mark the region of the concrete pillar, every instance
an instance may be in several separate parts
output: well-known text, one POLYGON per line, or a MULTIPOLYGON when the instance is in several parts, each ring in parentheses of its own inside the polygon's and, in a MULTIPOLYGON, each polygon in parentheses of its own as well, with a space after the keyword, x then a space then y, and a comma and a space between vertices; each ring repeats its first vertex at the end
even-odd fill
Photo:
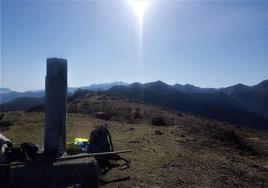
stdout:
POLYGON ((66 111, 67 99, 67 60, 59 58, 47 58, 47 66, 45 96, 45 154, 50 155, 58 156, 62 155, 65 151, 66 133, 66 115, 67 109, 66 111))

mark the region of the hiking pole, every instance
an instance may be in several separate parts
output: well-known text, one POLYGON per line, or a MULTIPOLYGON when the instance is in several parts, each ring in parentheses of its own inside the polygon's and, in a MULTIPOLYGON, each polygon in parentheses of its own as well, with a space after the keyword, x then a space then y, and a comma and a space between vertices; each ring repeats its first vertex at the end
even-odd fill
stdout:
POLYGON ((71 156, 61 157, 56 158, 46 157, 42 159, 30 161, 20 162, 10 163, 4 164, 0 164, 0 168, 3 167, 19 166, 20 165, 36 164, 50 162, 66 161, 69 160, 80 159, 90 157, 100 156, 111 155, 123 153, 128 153, 133 151, 130 150, 120 150, 122 151, 105 152, 96 153, 80 154, 71 156))

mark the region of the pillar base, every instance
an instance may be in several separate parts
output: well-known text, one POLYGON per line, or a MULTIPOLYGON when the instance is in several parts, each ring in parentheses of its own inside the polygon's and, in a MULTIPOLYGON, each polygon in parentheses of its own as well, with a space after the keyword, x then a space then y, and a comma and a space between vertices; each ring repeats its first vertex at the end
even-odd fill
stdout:
POLYGON ((99 172, 96 160, 92 156, 87 158, 77 159, 73 160, 53 162, 48 162, 41 164, 34 164, 22 166, 15 166, 10 168, 10 175, 8 183, 8 187, 23 187, 34 188, 39 187, 37 188, 44 187, 70 187, 79 185, 82 187, 94 187, 92 188, 98 187, 99 181, 99 172))

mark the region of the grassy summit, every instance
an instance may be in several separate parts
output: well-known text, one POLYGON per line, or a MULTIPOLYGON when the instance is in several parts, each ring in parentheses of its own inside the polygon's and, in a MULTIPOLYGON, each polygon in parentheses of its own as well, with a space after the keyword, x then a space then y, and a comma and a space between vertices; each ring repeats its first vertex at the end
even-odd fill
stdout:
MULTIPOLYGON (((127 181, 108 184, 103 187, 131 187, 135 186, 146 187, 235 187, 239 186, 246 187, 267 187, 268 183, 267 179, 268 175, 267 144, 268 136, 267 132, 253 130, 235 127, 228 124, 200 117, 194 116, 190 114, 180 113, 116 96, 103 94, 86 94, 86 95, 75 97, 70 100, 68 104, 69 110, 67 121, 67 141, 71 141, 76 137, 88 137, 91 130, 103 123, 108 123, 110 131, 113 137, 114 146, 116 150, 125 149, 130 149, 134 152, 122 155, 131 160, 130 169, 122 171, 116 168, 101 178, 108 181, 120 177, 129 176, 132 178, 127 181)), ((24 142, 33 142, 43 145, 44 123, 44 114, 38 107, 36 110, 32 109, 31 112, 10 112, 6 113, 0 122, 9 121, 11 125, 8 130, 4 131, 4 134, 17 144, 24 142)))

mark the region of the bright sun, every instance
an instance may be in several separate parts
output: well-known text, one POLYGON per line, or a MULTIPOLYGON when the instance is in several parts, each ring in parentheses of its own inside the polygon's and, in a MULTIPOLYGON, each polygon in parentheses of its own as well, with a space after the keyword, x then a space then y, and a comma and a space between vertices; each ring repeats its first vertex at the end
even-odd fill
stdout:
POLYGON ((146 8, 149 4, 150 1, 148 0, 132 0, 130 1, 129 1, 137 15, 140 25, 141 24, 143 23, 143 19, 144 13, 146 9, 146 8))

